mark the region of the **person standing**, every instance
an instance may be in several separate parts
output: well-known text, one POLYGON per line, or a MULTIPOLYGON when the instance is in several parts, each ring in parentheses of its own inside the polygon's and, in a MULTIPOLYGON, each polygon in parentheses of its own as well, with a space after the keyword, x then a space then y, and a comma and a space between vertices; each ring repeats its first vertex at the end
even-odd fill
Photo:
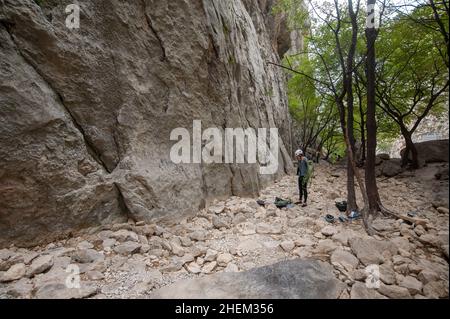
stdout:
POLYGON ((297 173, 298 177, 299 197, 299 203, 302 204, 302 207, 306 207, 307 205, 308 192, 307 191, 307 182, 306 178, 308 170, 308 161, 302 150, 298 149, 295 153, 296 158, 298 161, 297 173))

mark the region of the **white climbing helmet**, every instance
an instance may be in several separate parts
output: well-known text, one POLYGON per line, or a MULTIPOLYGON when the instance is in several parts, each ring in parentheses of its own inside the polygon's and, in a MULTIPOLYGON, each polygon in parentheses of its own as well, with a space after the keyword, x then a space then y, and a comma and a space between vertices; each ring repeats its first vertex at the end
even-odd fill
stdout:
POLYGON ((303 155, 303 151, 299 149, 295 152, 295 156, 299 156, 303 155))

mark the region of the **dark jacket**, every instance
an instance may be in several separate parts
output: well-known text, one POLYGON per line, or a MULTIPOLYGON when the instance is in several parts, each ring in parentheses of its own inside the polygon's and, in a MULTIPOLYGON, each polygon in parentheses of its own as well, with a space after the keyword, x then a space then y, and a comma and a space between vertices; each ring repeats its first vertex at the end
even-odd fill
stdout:
POLYGON ((300 176, 305 176, 307 174, 308 168, 308 161, 306 157, 303 157, 303 159, 299 161, 298 162, 297 175, 300 176))

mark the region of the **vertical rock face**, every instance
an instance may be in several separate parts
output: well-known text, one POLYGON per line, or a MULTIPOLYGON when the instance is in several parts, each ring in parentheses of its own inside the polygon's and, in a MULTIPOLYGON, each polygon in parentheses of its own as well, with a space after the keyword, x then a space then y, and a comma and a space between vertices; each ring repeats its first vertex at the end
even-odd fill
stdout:
POLYGON ((212 199, 232 195, 256 195, 261 187, 272 181, 290 169, 289 153, 285 146, 290 144, 290 127, 282 72, 266 62, 279 61, 276 35, 269 28, 268 17, 272 1, 242 0, 182 0, 80 1, 80 29, 70 29, 65 26, 65 9, 72 1, 39 1, 40 5, 31 0, 0 0, 0 247, 11 244, 32 245, 80 228, 132 218, 138 220, 170 219, 175 220, 204 206, 212 199), (170 131, 181 126, 192 132, 192 120, 201 120, 203 128, 276 127, 281 131, 278 174, 260 176, 258 164, 174 164, 170 159, 170 150, 175 141, 170 141, 170 131))

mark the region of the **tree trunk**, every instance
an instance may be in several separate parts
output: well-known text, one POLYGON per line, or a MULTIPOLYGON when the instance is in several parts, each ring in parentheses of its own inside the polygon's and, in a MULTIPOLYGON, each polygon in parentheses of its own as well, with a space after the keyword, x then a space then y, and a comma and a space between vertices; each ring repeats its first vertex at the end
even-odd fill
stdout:
POLYGON ((405 150, 403 154, 402 155, 402 165, 403 167, 407 166, 410 162, 412 170, 413 169, 415 169, 419 168, 418 154, 417 149, 413 142, 412 138, 412 134, 406 128, 402 128, 401 131, 403 136, 405 140, 405 150), (410 155, 411 153, 411 160, 409 159, 410 155))
MULTIPOLYGON (((376 82, 375 74, 376 60, 375 43, 377 35, 376 29, 374 25, 367 25, 366 29, 367 47, 366 72, 367 80, 367 116, 366 120, 367 136, 367 153, 365 169, 365 183, 369 207, 369 215, 378 212, 380 209, 380 198, 377 187, 375 166, 377 141, 376 108, 376 102, 375 98, 376 92, 375 88, 376 82)), ((375 4, 376 0, 368 0, 367 3, 368 7, 375 4)), ((368 15, 372 14, 368 11, 368 15)))
POLYGON ((348 211, 357 210, 358 208, 356 201, 355 186, 355 173, 354 169, 356 166, 350 161, 354 160, 353 155, 355 151, 354 124, 354 105, 353 82, 354 57, 356 49, 358 32, 357 17, 353 9, 353 4, 351 0, 348 0, 349 12, 352 22, 352 38, 346 64, 346 75, 344 78, 344 85, 346 86, 347 116, 347 136, 350 149, 347 150, 347 207, 348 211))

